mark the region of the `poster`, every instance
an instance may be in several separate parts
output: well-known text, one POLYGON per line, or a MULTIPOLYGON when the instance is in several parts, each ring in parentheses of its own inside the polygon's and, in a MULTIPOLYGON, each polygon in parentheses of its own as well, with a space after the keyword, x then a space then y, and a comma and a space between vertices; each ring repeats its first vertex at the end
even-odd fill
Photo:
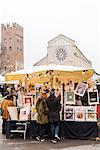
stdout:
POLYGON ((75 96, 74 91, 68 91, 70 92, 66 91, 64 94, 64 99, 65 103, 64 101, 65 105, 68 104, 75 104, 75 96))
POLYGON ((87 84, 80 82, 77 86, 75 90, 75 94, 76 94, 83 97, 86 90, 88 86, 87 84))
POLYGON ((91 122, 96 121, 97 121, 96 108, 96 106, 87 106, 85 107, 86 109, 86 121, 93 121, 91 122))
POLYGON ((30 119, 30 107, 26 107, 21 109, 20 108, 19 120, 22 121, 26 121, 30 119))
POLYGON ((85 107, 81 106, 77 106, 76 108, 75 106, 75 121, 85 121, 85 107))
POLYGON ((92 105, 97 104, 99 103, 98 91, 96 90, 92 92, 88 92, 88 100, 90 105, 94 104, 92 105))
POLYGON ((7 108, 10 116, 11 120, 15 120, 13 121, 18 120, 18 112, 17 107, 9 107, 7 108))
POLYGON ((75 110, 74 112, 74 107, 70 106, 65 106, 64 111, 64 120, 67 121, 74 121, 75 120, 74 116, 75 110))

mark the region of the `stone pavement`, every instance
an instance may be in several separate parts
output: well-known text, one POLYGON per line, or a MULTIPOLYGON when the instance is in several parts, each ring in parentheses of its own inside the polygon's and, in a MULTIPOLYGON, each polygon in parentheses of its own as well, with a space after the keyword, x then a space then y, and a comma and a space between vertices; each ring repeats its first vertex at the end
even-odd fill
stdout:
MULTIPOLYGON (((89 140, 79 140, 73 139, 75 140, 70 139, 62 140, 56 144, 51 143, 51 141, 49 140, 42 142, 37 141, 34 139, 29 139, 23 140, 23 137, 16 137, 15 139, 15 137, 11 139, 6 139, 6 137, 0 133, 0 150, 100 150, 100 141, 96 141, 95 139, 89 140)), ((1 129, 2 119, 0 119, 0 131, 1 133, 1 129)))

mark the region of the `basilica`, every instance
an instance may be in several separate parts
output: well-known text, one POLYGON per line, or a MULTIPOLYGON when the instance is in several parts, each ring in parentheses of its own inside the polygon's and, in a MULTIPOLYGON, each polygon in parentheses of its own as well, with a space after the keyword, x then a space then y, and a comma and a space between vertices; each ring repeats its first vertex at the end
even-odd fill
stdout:
POLYGON ((61 34, 56 37, 52 39, 48 42, 47 52, 47 56, 46 56, 36 63, 35 62, 34 66, 47 65, 59 65, 74 66, 88 68, 92 68, 92 62, 86 58, 75 44, 75 41, 61 34))

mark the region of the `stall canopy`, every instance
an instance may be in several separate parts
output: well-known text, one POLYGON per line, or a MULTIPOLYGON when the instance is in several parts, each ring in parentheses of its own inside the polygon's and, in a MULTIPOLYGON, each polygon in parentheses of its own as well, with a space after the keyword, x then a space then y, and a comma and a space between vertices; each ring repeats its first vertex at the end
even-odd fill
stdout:
POLYGON ((17 80, 23 81, 26 77, 27 78, 29 82, 34 82, 41 83, 48 80, 52 77, 55 78, 55 77, 57 78, 61 78, 62 81, 64 79, 62 78, 72 79, 70 80, 75 80, 77 82, 81 81, 85 81, 92 77, 94 73, 94 70, 90 68, 84 68, 72 66, 56 65, 50 65, 48 66, 35 66, 27 69, 23 69, 15 72, 7 73, 5 77, 6 81, 17 80))

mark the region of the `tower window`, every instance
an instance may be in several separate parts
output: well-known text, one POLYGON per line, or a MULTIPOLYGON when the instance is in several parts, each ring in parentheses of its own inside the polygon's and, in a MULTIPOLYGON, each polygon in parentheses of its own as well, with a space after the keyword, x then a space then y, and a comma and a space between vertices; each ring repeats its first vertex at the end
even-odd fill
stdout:
POLYGON ((9 48, 10 52, 12 49, 11 45, 9 48))
POLYGON ((19 47, 17 47, 17 53, 19 51, 19 47))

